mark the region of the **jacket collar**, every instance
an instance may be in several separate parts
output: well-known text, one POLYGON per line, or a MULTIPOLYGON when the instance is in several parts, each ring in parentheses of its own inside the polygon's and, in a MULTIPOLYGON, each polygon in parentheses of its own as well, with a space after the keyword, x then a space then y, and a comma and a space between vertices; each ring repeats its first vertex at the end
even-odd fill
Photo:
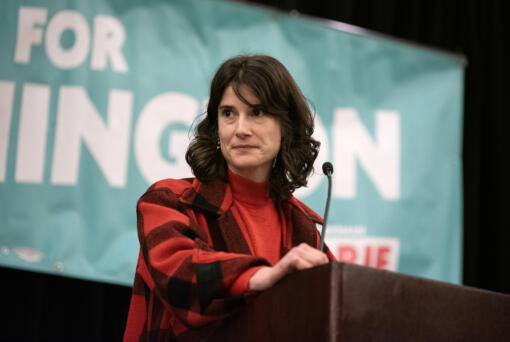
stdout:
POLYGON ((229 185, 224 181, 220 179, 216 179, 206 183, 200 182, 196 177, 193 181, 192 186, 186 189, 179 198, 180 202, 189 205, 198 209, 206 214, 217 216, 224 214, 232 205, 232 193, 229 185))
POLYGON ((215 249, 218 250, 244 254, 253 254, 230 210, 233 202, 230 186, 224 181, 217 179, 206 183, 202 183, 195 179, 190 187, 183 192, 179 199, 181 202, 201 211, 207 219, 212 243, 215 249))

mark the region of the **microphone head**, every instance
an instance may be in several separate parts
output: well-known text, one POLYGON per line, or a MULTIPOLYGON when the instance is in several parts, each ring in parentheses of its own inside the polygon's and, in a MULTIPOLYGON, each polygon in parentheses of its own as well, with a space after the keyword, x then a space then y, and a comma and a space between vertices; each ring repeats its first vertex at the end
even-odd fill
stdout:
POLYGON ((330 176, 333 172, 333 165, 329 162, 324 162, 322 166, 323 173, 328 176, 330 176))

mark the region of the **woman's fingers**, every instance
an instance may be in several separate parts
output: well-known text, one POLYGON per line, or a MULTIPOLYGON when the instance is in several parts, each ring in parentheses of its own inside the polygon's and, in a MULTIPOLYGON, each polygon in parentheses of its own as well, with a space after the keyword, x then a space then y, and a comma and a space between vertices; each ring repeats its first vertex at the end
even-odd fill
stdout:
POLYGON ((282 267, 301 270, 329 262, 328 258, 326 254, 304 243, 291 249, 281 260, 278 264, 282 264, 282 267))
POLYGON ((261 269, 261 270, 254 274, 250 280, 249 287, 253 290, 264 290, 270 287, 275 283, 286 275, 296 270, 301 270, 327 263, 329 260, 326 254, 304 243, 302 243, 289 251, 275 266, 261 269))

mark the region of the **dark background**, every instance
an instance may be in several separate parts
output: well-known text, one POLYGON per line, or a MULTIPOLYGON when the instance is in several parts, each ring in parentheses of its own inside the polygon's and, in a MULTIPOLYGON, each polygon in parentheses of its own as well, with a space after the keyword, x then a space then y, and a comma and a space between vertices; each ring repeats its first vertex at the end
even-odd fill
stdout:
MULTIPOLYGON (((509 70, 509 38, 504 32, 510 28, 505 20, 509 13, 508 1, 454 0, 347 0, 325 1, 288 0, 282 1, 260 0, 251 2, 278 8, 283 11, 336 20, 358 26, 394 37, 464 55, 467 60, 465 83, 463 157, 464 211, 464 247, 463 284, 499 292, 510 293, 510 232, 508 196, 510 192, 510 124, 508 88, 509 70)), ((131 288, 22 271, 0 267, 0 280, 2 284, 2 316, 0 320, 0 341, 121 341, 130 299, 131 288)))

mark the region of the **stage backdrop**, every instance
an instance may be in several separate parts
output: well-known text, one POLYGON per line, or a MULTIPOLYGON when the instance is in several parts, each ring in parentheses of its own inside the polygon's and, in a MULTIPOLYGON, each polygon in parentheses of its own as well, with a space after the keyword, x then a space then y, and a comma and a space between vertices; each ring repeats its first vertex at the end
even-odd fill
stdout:
POLYGON ((204 111, 211 77, 222 61, 237 54, 269 54, 284 62, 317 112, 315 137, 322 142, 315 173, 307 188, 295 193, 322 216, 328 187, 320 165, 329 159, 335 167, 327 242, 339 259, 450 282, 460 283, 462 254, 461 189, 461 145, 463 69, 462 58, 376 36, 343 31, 354 28, 336 23, 316 21, 237 3, 210 0, 156 1, 136 0, 50 1, 3 0, 0 5, 0 265, 122 284, 131 284, 138 252, 135 207, 137 199, 154 180, 192 176, 183 157, 195 118, 204 111))

